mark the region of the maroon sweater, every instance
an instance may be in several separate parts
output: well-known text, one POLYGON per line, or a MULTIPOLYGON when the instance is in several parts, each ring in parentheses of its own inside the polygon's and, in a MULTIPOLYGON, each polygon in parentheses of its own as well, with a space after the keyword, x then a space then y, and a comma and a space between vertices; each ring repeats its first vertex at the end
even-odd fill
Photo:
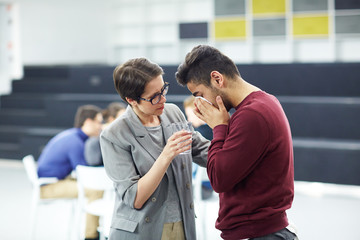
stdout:
POLYGON ((272 233, 282 229, 288 225, 288 221, 285 210, 290 208, 293 200, 294 190, 293 149, 290 127, 284 112, 278 100, 273 96, 262 91, 250 93, 236 108, 236 112, 230 117, 229 125, 217 125, 213 130, 214 137, 209 148, 207 171, 213 189, 219 193, 220 205, 216 228, 222 231, 221 237, 228 240, 258 237, 272 233))

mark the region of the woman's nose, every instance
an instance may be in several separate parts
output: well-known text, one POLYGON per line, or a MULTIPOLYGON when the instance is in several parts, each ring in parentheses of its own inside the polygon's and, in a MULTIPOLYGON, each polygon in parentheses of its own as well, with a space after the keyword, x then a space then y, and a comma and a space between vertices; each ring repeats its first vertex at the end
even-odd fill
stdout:
POLYGON ((159 102, 162 102, 163 98, 165 103, 166 101, 166 95, 161 95, 161 101, 159 102))

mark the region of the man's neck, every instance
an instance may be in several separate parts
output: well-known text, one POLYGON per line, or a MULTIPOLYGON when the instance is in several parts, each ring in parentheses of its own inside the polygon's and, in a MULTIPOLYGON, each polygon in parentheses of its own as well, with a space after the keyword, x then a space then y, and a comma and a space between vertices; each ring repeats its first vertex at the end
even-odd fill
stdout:
POLYGON ((242 79, 240 80, 242 81, 237 81, 237 82, 233 84, 235 85, 230 87, 228 96, 230 96, 229 100, 230 100, 232 105, 234 108, 238 106, 245 98, 253 92, 261 90, 257 87, 249 83, 242 79))
POLYGON ((81 131, 87 135, 89 138, 90 136, 90 132, 89 132, 87 127, 83 125, 80 129, 81 129, 81 131))

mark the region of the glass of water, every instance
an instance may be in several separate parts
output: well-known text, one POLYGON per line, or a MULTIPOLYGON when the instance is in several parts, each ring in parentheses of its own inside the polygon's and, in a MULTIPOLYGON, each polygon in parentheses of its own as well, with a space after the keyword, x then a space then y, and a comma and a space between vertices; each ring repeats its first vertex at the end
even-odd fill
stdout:
MULTIPOLYGON (((183 130, 184 130, 191 133, 192 132, 191 130, 191 126, 192 126, 190 122, 178 122, 174 123, 171 123, 171 127, 174 135, 175 131, 176 132, 183 130)), ((191 147, 190 149, 185 151, 179 154, 191 154, 191 147)))

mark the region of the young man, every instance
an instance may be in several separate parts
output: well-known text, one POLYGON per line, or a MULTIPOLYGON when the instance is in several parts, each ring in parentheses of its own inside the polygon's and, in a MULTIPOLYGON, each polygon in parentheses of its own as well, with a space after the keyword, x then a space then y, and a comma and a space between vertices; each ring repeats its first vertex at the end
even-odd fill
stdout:
MULTIPOLYGON (((49 141, 42 152, 38 160, 38 177, 55 177, 59 179, 59 181, 55 183, 41 186, 40 192, 41 198, 76 198, 78 193, 76 179, 70 177, 71 172, 76 169, 76 165, 87 165, 84 155, 84 146, 87 139, 92 136, 99 136, 102 125, 102 119, 101 109, 93 105, 85 105, 78 108, 75 118, 74 128, 68 129, 58 134, 49 141)), ((91 215, 87 215, 86 222, 86 231, 85 233, 86 239, 98 239, 98 234, 97 230, 99 217, 91 215)), ((103 191, 89 190, 85 192, 90 202, 102 197, 103 191)))
POLYGON ((296 235, 285 228, 289 225, 286 212, 292 205, 294 190, 293 148, 290 127, 284 112, 278 100, 273 96, 246 82, 241 76, 234 62, 215 48, 203 44, 194 48, 187 55, 184 63, 179 66, 176 76, 178 83, 187 87, 194 96, 200 96, 210 101, 212 105, 201 99, 196 99, 195 103, 196 107, 195 114, 213 129, 213 139, 208 152, 207 172, 213 189, 219 193, 220 203, 219 215, 215 227, 222 231, 221 237, 228 240, 251 239, 295 239, 296 235), (232 107, 236 110, 231 117, 228 112, 232 107))

